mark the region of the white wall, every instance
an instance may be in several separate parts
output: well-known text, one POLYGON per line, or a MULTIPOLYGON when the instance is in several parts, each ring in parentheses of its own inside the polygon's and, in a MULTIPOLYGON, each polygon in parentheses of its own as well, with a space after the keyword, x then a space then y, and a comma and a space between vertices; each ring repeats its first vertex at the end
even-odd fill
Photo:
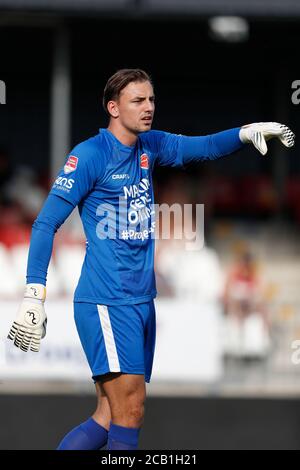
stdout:
MULTIPOLYGON (((160 299, 156 301, 157 321, 157 331, 156 352, 152 377, 153 381, 213 381, 219 379, 222 373, 221 357, 222 349, 220 338, 220 314, 214 304, 199 305, 199 303, 160 299)), ((14 346, 12 342, 6 339, 11 324, 15 318, 18 304, 12 301, 0 302, 0 380, 7 379, 28 379, 32 378, 75 381, 89 380, 90 372, 81 347, 73 318, 72 298, 57 301, 47 300, 46 305, 48 319, 47 336, 42 340, 40 353, 29 352, 25 353, 14 346)))

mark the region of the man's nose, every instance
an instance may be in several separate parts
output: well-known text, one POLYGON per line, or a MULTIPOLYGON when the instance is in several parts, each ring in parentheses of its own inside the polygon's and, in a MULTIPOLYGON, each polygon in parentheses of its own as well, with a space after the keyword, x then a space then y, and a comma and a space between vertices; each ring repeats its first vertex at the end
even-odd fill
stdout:
POLYGON ((147 111, 151 111, 151 113, 154 109, 154 102, 150 100, 147 100, 146 103, 146 109, 147 111))

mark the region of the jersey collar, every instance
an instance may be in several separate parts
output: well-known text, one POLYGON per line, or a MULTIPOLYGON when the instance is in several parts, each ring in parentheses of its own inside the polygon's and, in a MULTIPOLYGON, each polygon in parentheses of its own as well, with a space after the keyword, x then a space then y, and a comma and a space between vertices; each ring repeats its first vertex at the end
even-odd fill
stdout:
POLYGON ((135 145, 129 146, 123 144, 115 137, 113 133, 106 128, 100 128, 99 131, 100 133, 103 132, 108 136, 110 140, 114 142, 115 146, 116 144, 118 148, 122 150, 126 150, 131 152, 135 147, 135 145))

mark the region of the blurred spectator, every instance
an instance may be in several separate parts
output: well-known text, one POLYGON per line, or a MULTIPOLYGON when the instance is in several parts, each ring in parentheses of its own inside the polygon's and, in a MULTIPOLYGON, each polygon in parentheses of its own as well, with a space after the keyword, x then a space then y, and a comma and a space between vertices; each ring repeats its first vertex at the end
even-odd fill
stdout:
POLYGON ((239 253, 229 270, 225 284, 224 299, 224 311, 226 315, 226 336, 225 341, 227 354, 243 357, 250 356, 261 357, 265 355, 269 346, 269 328, 267 316, 267 310, 263 300, 263 290, 262 283, 259 273, 257 263, 253 255, 246 246, 239 253))
POLYGON ((0 150, 0 206, 14 208, 15 211, 19 210, 26 219, 34 220, 42 205, 47 194, 38 182, 37 176, 33 170, 33 169, 26 166, 14 166, 8 152, 3 146, 0 150))
POLYGON ((0 242, 9 248, 16 244, 25 244, 29 242, 31 230, 31 226, 37 215, 41 207, 46 196, 46 192, 41 188, 37 182, 37 177, 33 170, 27 167, 21 166, 13 166, 9 153, 3 146, 0 150, 0 207, 2 216, 0 222, 0 242))
POLYGON ((19 206, 25 218, 32 222, 36 218, 47 195, 46 191, 39 186, 37 180, 37 176, 31 168, 22 166, 16 168, 14 173, 6 187, 6 192, 10 200, 19 206))

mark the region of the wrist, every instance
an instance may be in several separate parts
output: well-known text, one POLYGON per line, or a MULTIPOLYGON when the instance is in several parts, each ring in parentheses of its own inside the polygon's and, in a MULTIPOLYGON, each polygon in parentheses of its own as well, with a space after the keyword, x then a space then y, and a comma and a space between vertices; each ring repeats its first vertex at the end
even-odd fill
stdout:
POLYGON ((248 143, 249 143, 248 129, 248 125, 240 128, 239 133, 239 138, 243 144, 248 143))
POLYGON ((24 299, 28 299, 31 300, 33 299, 44 302, 46 297, 46 287, 42 284, 34 283, 30 283, 26 285, 26 286, 24 294, 24 299))

